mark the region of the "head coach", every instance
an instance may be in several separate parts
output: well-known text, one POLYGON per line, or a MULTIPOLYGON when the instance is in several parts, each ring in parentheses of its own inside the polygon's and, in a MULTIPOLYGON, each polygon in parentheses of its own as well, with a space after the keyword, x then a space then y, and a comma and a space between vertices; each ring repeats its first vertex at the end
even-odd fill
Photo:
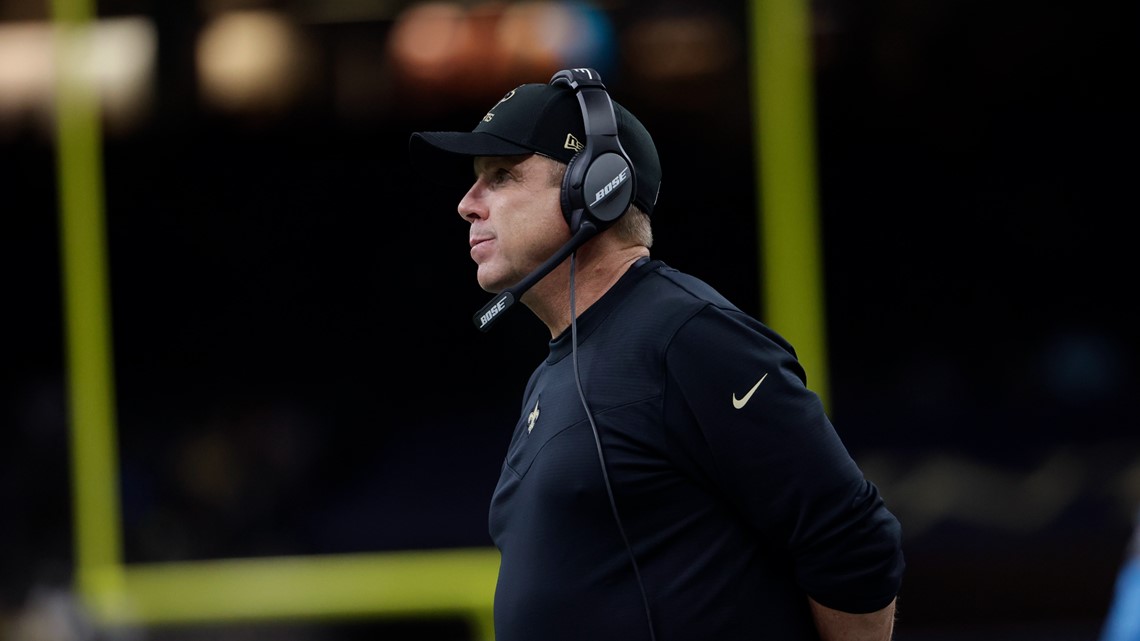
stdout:
POLYGON ((494 296, 471 320, 486 332, 519 301, 550 331, 549 351, 525 385, 516 422, 489 509, 489 533, 502 555, 493 611, 497 641, 796 641, 803 640, 886 641, 892 637, 904 565, 899 522, 850 456, 788 341, 698 279, 651 257, 653 215, 663 174, 654 140, 640 121, 614 100, 593 69, 565 69, 546 82, 518 85, 480 117, 472 132, 415 132, 410 139, 413 162, 436 175, 459 159, 471 186, 456 207, 465 226, 479 286, 494 296))

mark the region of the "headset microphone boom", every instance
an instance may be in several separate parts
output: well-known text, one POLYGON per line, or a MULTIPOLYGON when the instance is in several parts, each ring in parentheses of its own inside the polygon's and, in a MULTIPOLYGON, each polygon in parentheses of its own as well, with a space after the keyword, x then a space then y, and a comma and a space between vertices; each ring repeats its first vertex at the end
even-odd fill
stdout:
POLYGON ((593 223, 587 222, 582 224, 576 234, 539 267, 513 286, 506 289, 498 294, 474 315, 473 319, 476 327, 485 332, 489 330, 495 320, 499 318, 532 286, 540 280, 561 263, 573 252, 588 240, 597 234, 599 230, 593 223))

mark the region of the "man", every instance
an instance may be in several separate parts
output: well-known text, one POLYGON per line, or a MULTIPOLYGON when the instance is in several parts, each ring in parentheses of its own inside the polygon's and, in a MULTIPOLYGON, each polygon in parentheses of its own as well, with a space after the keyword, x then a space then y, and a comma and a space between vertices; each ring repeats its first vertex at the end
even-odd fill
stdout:
POLYGON ((697 279, 650 258, 652 214, 662 178, 653 138, 632 114, 608 98, 592 70, 567 70, 547 84, 527 83, 507 93, 470 132, 417 132, 411 138, 412 159, 436 168, 447 158, 466 158, 476 177, 457 209, 469 226, 470 251, 480 287, 499 296, 474 319, 482 327, 517 297, 551 331, 550 354, 532 373, 490 506, 489 531, 502 556, 494 612, 496 641, 795 640, 890 640, 903 567, 899 524, 845 450, 787 341, 697 279), (604 168, 583 170, 582 157, 604 168), (605 207, 620 206, 616 219, 605 207))

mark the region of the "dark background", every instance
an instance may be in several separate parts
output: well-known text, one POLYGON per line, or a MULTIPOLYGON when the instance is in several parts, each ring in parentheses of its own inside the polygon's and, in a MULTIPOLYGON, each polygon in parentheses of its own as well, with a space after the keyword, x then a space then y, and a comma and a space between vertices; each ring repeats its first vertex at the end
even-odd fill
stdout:
MULTIPOLYGON (((1135 155, 1137 15, 1133 3, 842 2, 814 3, 813 46, 819 192, 824 252, 832 418, 846 443, 903 522, 908 568, 899 608, 898 639, 1096 639, 1140 501, 1140 435, 1131 403, 1138 385, 1134 263, 1135 155)), ((213 109, 198 95, 192 49, 210 3, 98 2, 100 15, 148 15, 160 38, 154 105, 147 120, 104 139, 106 205, 126 562, 490 545, 485 513, 526 377, 546 348, 546 330, 521 307, 484 335, 469 320, 488 298, 476 285, 456 204, 466 186, 442 190, 409 171, 405 149, 412 130, 469 129, 497 97, 519 81, 545 81, 558 66, 467 94, 409 87, 379 58, 370 108, 347 114, 336 105, 335 52, 386 41, 402 3, 369 20, 301 24, 314 47, 315 79, 288 109, 270 114, 235 114, 213 109)), ((745 5, 693 5, 606 4, 616 39, 605 77, 612 94, 655 133, 665 179, 654 221, 657 258, 704 278, 762 320, 745 5), (626 47, 639 19, 667 13, 714 17, 729 28, 726 60, 708 73, 661 79, 626 47)), ((5 323, 0 413, 0 622, 15 630, 42 589, 69 585, 71 560, 70 491, 54 150, 49 136, 22 120, 0 129, 0 201, 5 323)), ((376 622, 226 630, 235 638, 457 638, 454 625, 376 622)), ((46 6, 0 1, 0 21, 45 19, 46 6)), ((315 5, 256 3, 304 17, 315 5)), ((152 638, 189 638, 195 631, 155 631, 152 638)))

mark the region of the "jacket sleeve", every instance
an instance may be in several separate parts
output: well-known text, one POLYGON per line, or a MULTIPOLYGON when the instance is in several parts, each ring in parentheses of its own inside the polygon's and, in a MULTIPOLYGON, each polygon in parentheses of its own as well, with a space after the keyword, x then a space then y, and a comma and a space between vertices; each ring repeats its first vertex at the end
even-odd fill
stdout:
POLYGON ((818 396, 806 386, 806 376, 790 345, 782 337, 743 313, 709 306, 685 323, 670 343, 665 358, 671 392, 684 405, 708 447, 705 472, 760 536, 776 545, 775 553, 787 555, 793 565, 796 581, 807 594, 826 607, 853 613, 872 612, 888 605, 899 590, 904 567, 899 522, 887 508, 876 486, 864 477, 827 416, 818 396))

